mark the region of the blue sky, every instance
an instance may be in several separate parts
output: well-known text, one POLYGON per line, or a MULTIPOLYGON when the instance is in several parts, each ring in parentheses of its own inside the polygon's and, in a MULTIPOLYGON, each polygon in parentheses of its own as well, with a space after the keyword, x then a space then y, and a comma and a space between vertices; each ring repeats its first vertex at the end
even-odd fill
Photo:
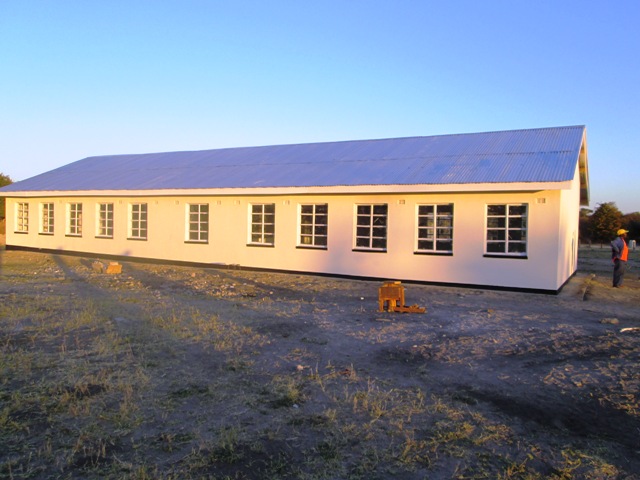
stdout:
POLYGON ((640 211, 640 167, 636 164, 640 143, 640 2, 633 0, 605 1, 583 0, 313 1, 77 0, 0 0, 0 171, 18 181, 89 156, 307 142, 416 136, 572 125, 587 125, 592 209, 602 202, 614 201, 624 213, 640 211))

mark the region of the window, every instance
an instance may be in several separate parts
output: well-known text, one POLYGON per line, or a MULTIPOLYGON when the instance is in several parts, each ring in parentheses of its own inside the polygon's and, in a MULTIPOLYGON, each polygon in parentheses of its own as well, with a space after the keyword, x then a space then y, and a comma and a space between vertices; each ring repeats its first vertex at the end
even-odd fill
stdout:
POLYGON ((527 252, 527 212, 528 208, 527 204, 495 204, 487 206, 486 252, 488 255, 509 256, 516 256, 525 257, 527 252))
POLYGON ((67 205, 67 216, 68 220, 67 229, 67 235, 78 236, 82 234, 82 203, 71 203, 67 205))
POLYGON ((16 220, 15 224, 17 233, 28 233, 29 229, 29 204, 27 203, 20 202, 16 204, 16 220))
POLYGON ((147 239, 147 203, 137 203, 135 204, 130 204, 130 225, 129 238, 143 240, 147 239))
POLYGON ((41 203, 41 224, 40 233, 45 234, 54 234, 54 203, 41 203))
POLYGON ((382 251, 386 251, 387 245, 387 216, 388 206, 385 204, 375 204, 371 205, 356 205, 356 224, 355 249, 361 249, 382 251))
POLYGON ((113 238, 114 211, 112 203, 103 203, 97 205, 97 231, 96 233, 98 237, 109 238, 113 238))
POLYGON ((312 247, 327 248, 328 216, 328 204, 305 204, 300 206, 299 246, 304 247, 312 247))
POLYGON ((187 241, 192 242, 208 242, 209 222, 209 204, 187 204, 188 211, 187 230, 187 241))
POLYGON ((436 204, 432 205, 418 205, 417 234, 417 246, 416 251, 420 253, 436 253, 449 254, 453 252, 453 204, 436 204))
POLYGON ((251 207, 251 229, 250 244, 266 245, 273 246, 275 238, 275 204, 253 204, 251 207))

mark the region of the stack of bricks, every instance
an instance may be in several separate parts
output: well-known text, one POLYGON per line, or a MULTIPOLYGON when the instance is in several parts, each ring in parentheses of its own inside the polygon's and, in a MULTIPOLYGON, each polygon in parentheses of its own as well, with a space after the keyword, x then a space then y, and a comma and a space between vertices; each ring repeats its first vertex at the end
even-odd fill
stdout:
POLYGON ((110 262, 106 267, 102 262, 98 261, 93 261, 92 266, 93 270, 98 273, 119 274, 122 272, 122 265, 117 262, 110 262))

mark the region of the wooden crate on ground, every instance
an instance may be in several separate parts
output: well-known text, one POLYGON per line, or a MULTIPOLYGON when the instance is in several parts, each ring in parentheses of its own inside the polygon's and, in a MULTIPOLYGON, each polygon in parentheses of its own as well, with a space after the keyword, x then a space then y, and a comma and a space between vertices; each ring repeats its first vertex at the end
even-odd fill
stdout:
POLYGON ((387 311, 392 311, 397 306, 401 306, 405 304, 404 288, 401 284, 401 282, 396 281, 394 282, 385 282, 379 289, 379 311, 385 311, 385 305, 387 311))
POLYGON ((403 313, 425 313, 426 309, 417 305, 405 306, 405 293, 404 288, 399 281, 394 281, 392 282, 385 282, 379 289, 379 311, 381 312, 385 311, 403 313))

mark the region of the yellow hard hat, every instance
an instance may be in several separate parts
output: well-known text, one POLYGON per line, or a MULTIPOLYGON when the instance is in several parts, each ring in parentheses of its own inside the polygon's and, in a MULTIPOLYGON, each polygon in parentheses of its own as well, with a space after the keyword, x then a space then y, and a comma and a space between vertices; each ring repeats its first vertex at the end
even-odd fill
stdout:
POLYGON ((617 232, 617 234, 618 236, 628 233, 628 230, 623 229, 619 229, 617 232))

